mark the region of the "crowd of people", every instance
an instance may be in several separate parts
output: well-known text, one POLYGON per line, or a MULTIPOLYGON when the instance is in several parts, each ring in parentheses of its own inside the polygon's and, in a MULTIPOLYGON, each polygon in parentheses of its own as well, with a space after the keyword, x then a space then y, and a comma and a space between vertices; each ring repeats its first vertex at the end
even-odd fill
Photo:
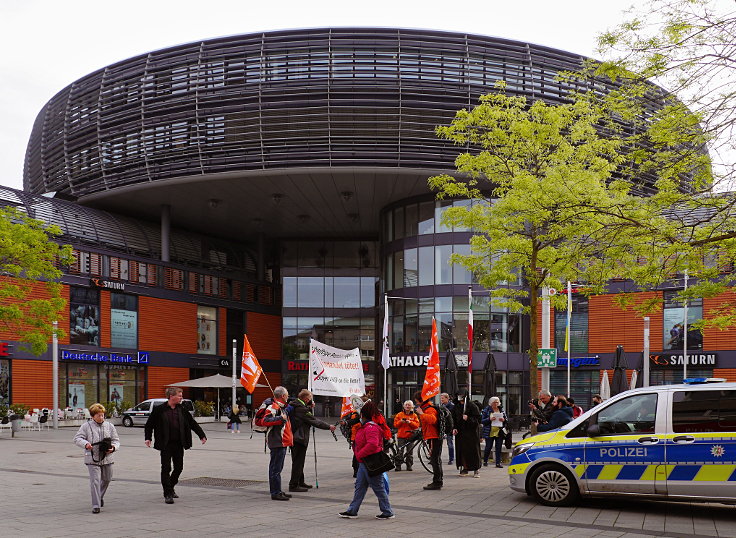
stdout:
MULTIPOLYGON (((441 394, 438 406, 423 397, 420 390, 415 393, 412 400, 407 400, 390 422, 395 429, 399 449, 407 448, 403 461, 406 471, 413 471, 413 455, 408 445, 421 437, 428 446, 432 480, 424 490, 440 490, 443 486, 442 445, 447 440, 449 451, 448 464, 455 463, 460 476, 479 478, 481 466, 487 466, 493 451, 495 467, 501 468, 502 445, 511 445, 509 422, 498 397, 491 396, 483 409, 468 397, 467 391, 460 390, 452 401, 447 393, 441 394), (481 439, 486 445, 481 455, 481 439)), ((334 432, 337 427, 316 418, 313 413, 314 401, 312 393, 307 388, 300 391, 297 398, 290 400, 288 390, 281 386, 274 388, 273 397, 265 400, 254 417, 254 427, 262 428, 270 454, 268 472, 271 500, 288 502, 293 496, 283 490, 281 477, 287 452, 291 448, 291 474, 287 490, 291 492, 308 492, 313 486, 305 482, 304 465, 312 427, 334 432)), ((401 463, 379 461, 389 443, 393 442, 393 430, 374 401, 356 396, 352 400, 352 408, 340 418, 340 431, 347 437, 353 452, 354 496, 347 509, 338 515, 344 518, 356 518, 369 486, 377 497, 380 510, 377 519, 395 518, 390 502, 388 470, 402 471, 401 463)), ((183 468, 184 451, 192 447, 192 431, 198 436, 202 444, 208 442, 205 433, 189 412, 182 407, 182 389, 170 386, 166 391, 167 403, 153 408, 144 430, 145 445, 160 451, 161 482, 165 504, 173 504, 178 497, 175 488, 183 468)), ((112 477, 113 454, 121 445, 114 425, 105 420, 105 408, 97 402, 90 407, 91 420, 81 426, 74 439, 75 444, 85 449, 85 462, 89 471, 93 513, 99 513, 104 504, 104 496, 112 477)), ((538 432, 553 430, 569 422, 583 411, 570 398, 560 395, 554 397, 547 391, 540 391, 538 399, 529 403, 538 432)), ((239 432, 238 410, 234 406, 229 417, 233 430, 239 432)))

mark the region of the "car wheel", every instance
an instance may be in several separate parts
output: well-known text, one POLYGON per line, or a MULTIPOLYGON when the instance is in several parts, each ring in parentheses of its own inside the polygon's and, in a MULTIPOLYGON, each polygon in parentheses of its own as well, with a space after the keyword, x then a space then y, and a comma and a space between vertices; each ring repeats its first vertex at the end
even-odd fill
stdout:
POLYGON ((132 427, 133 425, 133 421, 131 417, 127 416, 125 416, 122 421, 123 426, 128 427, 132 427))
POLYGON ((541 504, 548 506, 567 506, 576 502, 579 498, 579 491, 576 482, 569 472, 561 466, 555 465, 543 465, 533 471, 530 480, 530 490, 535 499, 541 504))

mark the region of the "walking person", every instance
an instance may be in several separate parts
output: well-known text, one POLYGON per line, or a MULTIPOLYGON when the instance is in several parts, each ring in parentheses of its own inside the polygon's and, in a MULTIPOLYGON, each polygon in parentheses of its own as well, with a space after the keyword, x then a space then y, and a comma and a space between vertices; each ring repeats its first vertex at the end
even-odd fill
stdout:
MULTIPOLYGON (((454 460, 455 451, 454 450, 454 437, 452 431, 448 431, 445 436, 447 444, 448 452, 448 465, 453 464, 454 460)), ((440 405, 444 406, 451 414, 454 407, 454 405, 448 393, 440 393, 440 405)))
POLYGON ((355 485, 354 497, 346 511, 339 513, 340 517, 347 518, 357 518, 359 510, 369 485, 377 497, 381 513, 376 515, 376 519, 383 520, 391 519, 395 517, 389 501, 389 494, 387 486, 387 478, 384 473, 374 476, 369 475, 363 459, 368 456, 383 451, 384 431, 383 427, 374 420, 381 415, 375 402, 369 401, 360 409, 361 425, 356 434, 354 446, 354 452, 359 465, 355 485))
POLYGON ((304 465, 310 437, 310 430, 312 426, 317 428, 334 432, 336 427, 315 418, 312 412, 314 408, 313 394, 307 389, 301 389, 298 399, 290 403, 291 409, 289 414, 293 435, 293 443, 291 450, 292 467, 289 488, 289 492, 305 492, 312 488, 312 485, 306 484, 304 477, 304 465))
POLYGON ((453 410, 454 433, 456 444, 456 464, 460 476, 468 476, 471 470, 474 478, 479 478, 479 470, 481 465, 479 427, 481 416, 480 411, 474 402, 469 399, 467 390, 461 390, 457 395, 453 410))
POLYGON ((500 399, 495 396, 489 398, 489 403, 483 410, 481 416, 482 432, 482 436, 485 440, 485 446, 483 458, 483 466, 487 466, 489 458, 492 448, 495 443, 495 466, 501 469, 501 450, 504 439, 503 428, 507 418, 500 406, 500 399))
POLYGON ((270 450, 270 458, 268 474, 271 499, 279 501, 288 501, 292 496, 283 491, 281 485, 281 473, 283 469, 287 448, 293 446, 293 440, 292 425, 286 410, 289 393, 284 386, 278 386, 274 389, 272 401, 266 409, 266 415, 262 418, 263 425, 268 426, 267 435, 267 444, 270 450))
MULTIPOLYGON (((410 400, 406 400, 403 405, 403 410, 397 414, 394 419, 394 427, 398 429, 397 434, 398 447, 401 451, 405 445, 410 445, 419 433, 420 424, 419 417, 414 411, 414 403, 410 400)), ((413 461, 413 448, 411 448, 404 455, 404 459, 407 471, 412 471, 413 461)), ((401 463, 397 463, 395 470, 401 472, 401 463)))
POLYGON ((92 510, 95 514, 100 512, 100 508, 104 506, 104 497, 112 477, 113 454, 120 446, 120 440, 115 427, 112 423, 105 421, 105 408, 99 403, 95 403, 89 407, 91 419, 81 425, 74 439, 74 443, 85 450, 84 455, 89 474, 92 505, 92 510))
POLYGON ((416 405, 415 412, 419 415, 423 439, 429 444, 430 452, 430 456, 429 461, 432 468, 433 478, 431 483, 422 488, 426 490, 440 490, 443 485, 443 474, 441 462, 442 440, 439 435, 439 413, 430 400, 423 401, 421 391, 415 391, 413 398, 416 405))
POLYGON ((207 441, 207 437, 202 429, 189 412, 181 405, 183 389, 176 387, 168 387, 165 392, 168 402, 154 407, 145 425, 145 445, 150 448, 154 437, 153 447, 160 452, 161 466, 161 482, 163 489, 163 494, 166 504, 174 504, 174 498, 178 498, 175 487, 183 470, 183 463, 184 451, 192 448, 192 430, 196 433, 204 445, 207 441))
POLYGON ((240 433, 240 425, 242 422, 239 416, 240 409, 236 403, 232 408, 228 417, 230 424, 230 433, 240 433))

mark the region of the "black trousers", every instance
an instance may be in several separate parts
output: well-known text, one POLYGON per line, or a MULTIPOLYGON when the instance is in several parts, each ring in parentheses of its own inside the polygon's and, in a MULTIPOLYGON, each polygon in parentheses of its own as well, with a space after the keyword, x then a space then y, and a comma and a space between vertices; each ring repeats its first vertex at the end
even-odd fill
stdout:
POLYGON ((441 463, 442 439, 430 439, 426 441, 430 446, 430 463, 432 467, 433 475, 433 483, 441 485, 443 484, 443 472, 441 463))
POLYGON ((305 483, 304 476, 304 472, 303 472, 308 445, 302 445, 295 442, 291 449, 291 459, 292 461, 291 476, 289 483, 289 487, 297 487, 305 483))
POLYGON ((163 492, 164 496, 168 496, 172 495, 175 487, 178 482, 179 477, 183 469, 183 463, 184 449, 181 444, 169 444, 160 452, 161 462, 161 483, 163 487, 163 492))

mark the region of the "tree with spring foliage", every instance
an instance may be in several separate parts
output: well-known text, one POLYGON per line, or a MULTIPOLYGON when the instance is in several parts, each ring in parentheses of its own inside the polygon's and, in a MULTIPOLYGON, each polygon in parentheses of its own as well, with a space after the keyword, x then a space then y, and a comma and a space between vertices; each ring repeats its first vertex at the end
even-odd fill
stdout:
MULTIPOLYGON (((52 323, 60 318, 68 302, 61 297, 61 285, 57 282, 63 274, 57 266, 61 264, 69 264, 73 259, 71 247, 60 245, 52 240, 62 232, 57 226, 48 226, 41 221, 31 218, 16 208, 0 208, 0 320, 6 331, 37 355, 44 353, 53 333, 52 323)), ((60 329, 58 334, 63 335, 64 331, 60 329)))
POLYGON ((480 104, 470 110, 460 110, 450 125, 436 128, 438 135, 459 145, 478 149, 460 154, 456 160, 458 175, 440 175, 429 179, 430 187, 438 191, 438 197, 489 199, 487 204, 448 208, 443 219, 447 224, 467 226, 478 233, 471 238, 471 255, 453 254, 452 262, 461 264, 473 272, 481 285, 490 290, 493 304, 529 314, 529 348, 531 393, 537 393, 537 309, 542 289, 546 287, 560 288, 566 280, 587 282, 591 291, 602 289, 619 267, 612 261, 622 254, 621 215, 631 218, 644 218, 630 193, 630 183, 612 177, 625 158, 620 155, 621 138, 600 136, 599 129, 605 111, 585 100, 559 105, 548 105, 541 101, 530 103, 523 97, 505 96, 502 84, 498 91, 481 97, 480 104), (506 285, 517 280, 519 270, 524 278, 526 289, 506 285))

